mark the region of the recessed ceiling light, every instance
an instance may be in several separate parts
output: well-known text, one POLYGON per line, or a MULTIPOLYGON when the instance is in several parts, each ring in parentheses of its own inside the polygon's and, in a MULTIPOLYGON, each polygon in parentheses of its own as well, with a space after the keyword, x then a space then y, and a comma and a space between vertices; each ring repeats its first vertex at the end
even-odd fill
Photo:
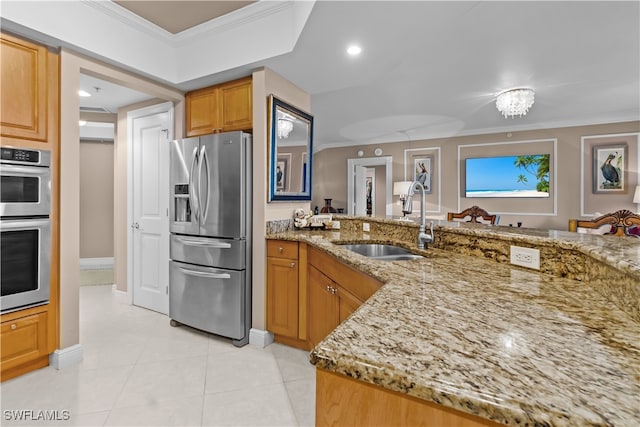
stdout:
POLYGON ((347 52, 350 55, 354 56, 360 54, 362 50, 360 46, 354 45, 352 45, 348 47, 347 52))
POLYGON ((82 97, 89 97, 92 95, 88 92, 83 90, 79 90, 78 93, 79 96, 82 97))

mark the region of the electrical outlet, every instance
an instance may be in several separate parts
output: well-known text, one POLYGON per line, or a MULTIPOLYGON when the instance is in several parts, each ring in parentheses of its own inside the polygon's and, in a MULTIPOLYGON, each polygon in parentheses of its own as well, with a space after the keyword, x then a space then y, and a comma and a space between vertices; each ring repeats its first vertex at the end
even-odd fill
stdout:
POLYGON ((370 230, 370 224, 368 223, 362 223, 362 228, 364 232, 369 232, 370 230))
POLYGON ((538 270, 540 270, 540 252, 538 249, 526 248, 512 245, 510 248, 510 263, 516 265, 521 266, 538 270))

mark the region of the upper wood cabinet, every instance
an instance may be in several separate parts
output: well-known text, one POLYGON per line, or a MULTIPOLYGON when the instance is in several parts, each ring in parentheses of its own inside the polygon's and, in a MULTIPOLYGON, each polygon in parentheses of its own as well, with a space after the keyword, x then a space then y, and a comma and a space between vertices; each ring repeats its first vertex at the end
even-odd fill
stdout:
POLYGON ((0 134, 4 137, 46 142, 48 137, 49 90, 57 91, 57 87, 49 87, 49 72, 58 75, 57 64, 48 64, 49 53, 46 48, 5 34, 0 34, 0 61, 1 65, 0 84, 2 90, 0 114, 1 129, 0 134))
POLYGON ((197 90, 187 93, 185 98, 186 104, 186 136, 194 136, 231 131, 244 130, 251 130, 253 126, 252 81, 251 76, 241 79, 197 90))

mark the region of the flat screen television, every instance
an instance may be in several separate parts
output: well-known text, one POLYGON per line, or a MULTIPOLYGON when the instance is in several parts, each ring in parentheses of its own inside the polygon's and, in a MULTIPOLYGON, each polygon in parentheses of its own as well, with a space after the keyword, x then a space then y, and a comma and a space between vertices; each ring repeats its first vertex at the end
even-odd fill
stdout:
POLYGON ((466 158, 465 163, 465 197, 503 198, 526 197, 534 197, 538 198, 549 197, 550 179, 549 171, 550 159, 550 154, 536 154, 528 155, 473 158, 466 158))

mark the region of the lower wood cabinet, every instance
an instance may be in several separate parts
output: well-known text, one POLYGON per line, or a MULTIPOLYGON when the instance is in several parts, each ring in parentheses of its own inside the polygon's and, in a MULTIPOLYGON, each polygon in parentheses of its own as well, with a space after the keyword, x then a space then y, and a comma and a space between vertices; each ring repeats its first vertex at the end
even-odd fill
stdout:
POLYGON ((338 259, 304 243, 292 241, 267 240, 267 329, 274 334, 276 342, 308 350, 315 346, 348 317, 381 286, 380 282, 356 270, 341 263, 338 259))
POLYGON ((292 241, 267 240, 267 329, 274 334, 276 342, 307 350, 310 349, 307 337, 307 320, 306 254, 307 244, 292 241))
POLYGON ((36 308, 20 313, 21 317, 3 321, 0 325, 0 331, 2 338, 0 342, 0 367, 3 381, 37 368, 47 366, 49 353, 48 342, 48 326, 49 320, 45 305, 43 311, 38 312, 38 309, 43 310, 43 308, 36 308))
POLYGON ((308 310, 309 322, 309 339, 312 346, 315 346, 343 321, 347 319, 364 301, 358 299, 324 274, 311 264, 308 269, 309 306, 308 310))
POLYGON ((294 260, 285 258, 268 257, 267 262, 267 270, 268 274, 267 285, 267 305, 268 309, 267 328, 271 332, 293 338, 297 338, 298 334, 298 297, 299 293, 298 288, 298 266, 297 259, 294 260))
POLYGON ((500 424, 401 393, 393 391, 349 377, 320 369, 316 369, 316 426, 369 426, 373 425, 402 426, 441 426, 464 427, 498 427, 500 424))

